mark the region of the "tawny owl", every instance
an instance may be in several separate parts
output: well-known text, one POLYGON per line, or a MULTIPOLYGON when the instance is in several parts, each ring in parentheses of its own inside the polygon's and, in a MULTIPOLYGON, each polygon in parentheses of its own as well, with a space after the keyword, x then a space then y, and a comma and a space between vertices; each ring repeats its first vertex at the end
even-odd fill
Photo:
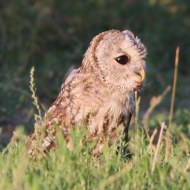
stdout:
MULTIPOLYGON (((139 39, 133 35, 133 33, 128 30, 123 31, 115 30, 108 30, 110 31, 103 32, 93 38, 85 54, 80 68, 76 69, 71 72, 62 86, 61 91, 57 98, 44 117, 42 125, 46 130, 44 139, 41 148, 48 149, 54 145, 54 140, 56 137, 55 125, 60 127, 65 140, 68 144, 72 141, 69 134, 71 129, 81 125, 83 125, 87 127, 86 139, 95 139, 96 145, 93 150, 93 154, 97 154, 101 152, 106 138, 111 146, 116 141, 118 134, 123 130, 127 140, 128 127, 134 107, 134 92, 139 90, 143 86, 145 75, 145 63, 146 49, 139 39)), ((34 132, 30 137, 31 142, 35 141, 36 135, 34 132)), ((31 147, 29 153, 33 153, 31 147)))

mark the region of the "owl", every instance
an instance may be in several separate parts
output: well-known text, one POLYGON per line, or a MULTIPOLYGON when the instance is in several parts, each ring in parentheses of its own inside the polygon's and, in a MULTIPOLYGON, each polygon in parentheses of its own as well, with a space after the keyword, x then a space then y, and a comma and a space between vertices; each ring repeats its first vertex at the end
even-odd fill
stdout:
MULTIPOLYGON (((49 149, 55 145, 56 133, 55 126, 59 126, 68 147, 71 143, 70 131, 80 126, 85 126, 87 130, 85 138, 86 142, 95 141, 95 146, 91 152, 95 155, 101 153, 106 140, 110 146, 115 143, 119 134, 124 133, 124 140, 127 140, 128 136, 128 127, 134 108, 134 93, 142 88, 145 78, 146 62, 145 64, 146 51, 145 47, 138 37, 135 37, 133 33, 129 30, 121 31, 112 29, 99 34, 93 38, 85 54, 81 65, 78 69, 74 69, 68 76, 62 86, 59 94, 57 98, 45 115, 39 126, 34 129, 44 128, 45 132, 44 138, 40 146, 40 150, 49 149)), ((35 142, 37 133, 35 132, 28 137, 31 144, 35 142)), ((29 152, 33 155, 33 146, 30 144, 29 152)))

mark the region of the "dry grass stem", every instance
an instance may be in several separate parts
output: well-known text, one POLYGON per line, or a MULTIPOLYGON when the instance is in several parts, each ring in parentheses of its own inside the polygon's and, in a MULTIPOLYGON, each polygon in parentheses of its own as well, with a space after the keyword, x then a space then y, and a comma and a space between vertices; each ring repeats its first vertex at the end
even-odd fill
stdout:
POLYGON ((161 128, 158 141, 156 149, 154 156, 152 165, 151 172, 154 172, 155 168, 158 155, 161 143, 162 139, 163 133, 164 128, 166 128, 166 126, 164 122, 162 123, 161 124, 161 128))
POLYGON ((171 137, 170 139, 170 134, 169 129, 166 134, 165 148, 165 156, 164 160, 166 164, 168 161, 169 156, 169 152, 172 146, 171 137))
POLYGON ((175 68, 174 73, 173 86, 172 91, 171 104, 169 118, 169 128, 171 128, 173 117, 174 108, 175 100, 176 90, 177 80, 178 72, 179 58, 179 54, 180 48, 178 47, 176 48, 175 61, 175 68))
POLYGON ((187 172, 190 168, 190 158, 189 158, 185 167, 184 172, 187 172))
POLYGON ((150 138, 147 128, 147 124, 151 114, 155 108, 155 107, 161 103, 163 99, 171 89, 171 86, 167 86, 163 93, 160 95, 156 97, 152 97, 151 102, 150 100, 150 105, 147 111, 145 112, 142 123, 143 123, 143 127, 148 139, 150 140, 150 138))
POLYGON ((171 86, 167 86, 163 93, 161 95, 154 97, 152 97, 150 102, 150 106, 146 112, 145 113, 143 119, 143 124, 146 125, 150 117, 151 112, 152 113, 156 106, 157 106, 161 103, 163 99, 171 89, 171 86))
POLYGON ((148 148, 149 151, 153 146, 154 149, 153 141, 158 131, 157 128, 155 129, 154 130, 151 136, 150 137, 148 148))
POLYGON ((174 75, 173 84, 172 92, 171 103, 169 117, 169 125, 168 130, 166 136, 166 141, 165 152, 165 156, 164 161, 167 162, 168 162, 169 153, 172 147, 172 144, 170 134, 172 124, 174 109, 175 99, 176 91, 177 79, 178 73, 179 57, 180 48, 178 47, 176 48, 175 61, 174 75))
POLYGON ((138 126, 139 126, 139 111, 141 98, 137 96, 139 95, 138 94, 136 90, 135 93, 135 127, 136 131, 138 126))

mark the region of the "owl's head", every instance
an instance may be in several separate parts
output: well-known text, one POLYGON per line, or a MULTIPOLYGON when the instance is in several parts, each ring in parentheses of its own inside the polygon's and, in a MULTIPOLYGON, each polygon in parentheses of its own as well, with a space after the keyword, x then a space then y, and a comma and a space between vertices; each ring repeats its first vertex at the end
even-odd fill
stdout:
POLYGON ((83 67, 92 71, 96 72, 100 79, 107 85, 114 88, 119 89, 125 92, 130 92, 138 90, 142 87, 144 82, 145 76, 145 67, 146 67, 144 59, 146 55, 146 49, 139 39, 133 35, 133 33, 128 30, 122 32, 117 30, 110 30, 99 34, 92 39, 90 46, 87 51, 84 58, 89 60, 83 62, 83 67))

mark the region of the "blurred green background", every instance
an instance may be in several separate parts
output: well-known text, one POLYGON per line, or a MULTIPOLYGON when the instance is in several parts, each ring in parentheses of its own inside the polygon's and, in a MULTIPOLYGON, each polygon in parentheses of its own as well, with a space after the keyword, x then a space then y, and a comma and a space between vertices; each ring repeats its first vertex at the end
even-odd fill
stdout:
MULTIPOLYGON (((122 30, 129 29, 139 36, 148 49, 148 55, 147 60, 148 72, 147 83, 142 93, 142 110, 148 107, 150 98, 163 92, 167 85, 172 84, 173 76, 175 52, 176 47, 180 45, 180 54, 179 77, 177 89, 176 104, 176 110, 185 109, 190 109, 190 79, 189 75, 190 59, 190 5, 189 0, 125 0, 121 1, 115 0, 53 0, 9 0, 0 2, 0 126, 2 133, 0 136, 0 141, 7 141, 15 127, 19 125, 24 125, 26 131, 30 131, 33 126, 33 117, 35 109, 32 103, 31 95, 29 87, 29 75, 31 67, 35 65, 36 71, 35 75, 37 88, 37 93, 43 108, 47 109, 56 97, 63 81, 65 74, 71 66, 78 66, 81 62, 83 55, 89 43, 94 36, 101 32, 112 28, 122 30)), ((158 109, 167 114, 170 104, 170 94, 158 109)))

